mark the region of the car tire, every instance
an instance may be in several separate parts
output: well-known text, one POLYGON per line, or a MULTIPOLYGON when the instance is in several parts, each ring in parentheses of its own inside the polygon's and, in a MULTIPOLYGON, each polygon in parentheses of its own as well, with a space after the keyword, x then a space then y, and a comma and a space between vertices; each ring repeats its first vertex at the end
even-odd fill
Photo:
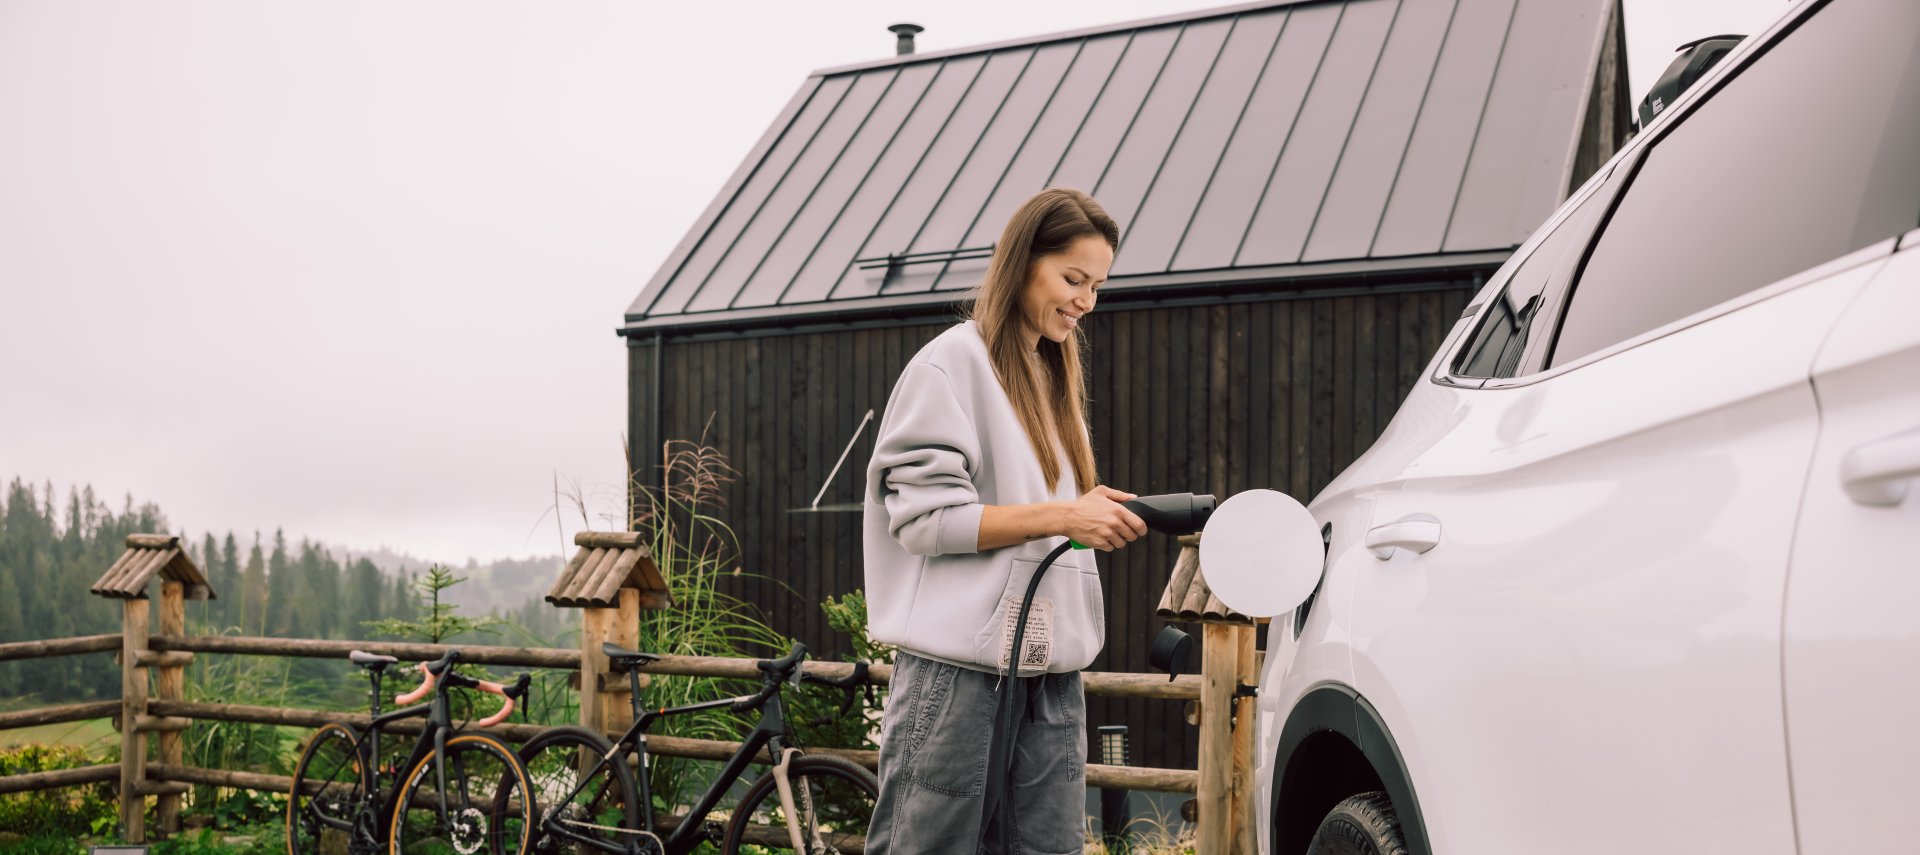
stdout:
POLYGON ((1408 851, 1402 837, 1399 819, 1386 793, 1377 791, 1352 796, 1338 803, 1321 822, 1308 848, 1308 855, 1405 855, 1408 851))

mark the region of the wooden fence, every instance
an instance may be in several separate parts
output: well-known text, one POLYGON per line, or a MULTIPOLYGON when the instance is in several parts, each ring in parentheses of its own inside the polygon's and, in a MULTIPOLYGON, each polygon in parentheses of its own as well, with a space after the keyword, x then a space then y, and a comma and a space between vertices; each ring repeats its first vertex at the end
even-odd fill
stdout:
MULTIPOLYGON (((0 644, 0 661, 115 651, 123 673, 121 699, 38 708, 0 714, 0 730, 111 717, 121 736, 121 763, 0 777, 0 794, 117 781, 123 830, 130 843, 145 841, 146 799, 155 798, 159 833, 178 831, 183 797, 194 784, 284 793, 291 791, 292 778, 241 771, 185 766, 181 734, 194 720, 309 727, 335 722, 358 728, 368 725, 368 714, 186 701, 185 669, 200 653, 344 659, 350 650, 359 649, 417 662, 438 659, 447 646, 415 643, 185 635, 183 583, 165 580, 157 604, 157 622, 150 622, 150 600, 124 598, 122 633, 0 644), (149 760, 147 738, 157 738, 157 758, 149 760)), ((1232 807, 1214 815, 1207 803, 1194 806, 1202 816, 1199 852, 1220 853, 1241 849, 1250 832, 1251 726, 1231 727, 1231 715, 1206 715, 1201 741, 1222 746, 1221 751, 1204 751, 1197 771, 1088 764, 1087 786, 1193 794, 1233 794, 1232 807)), ((581 672, 581 723, 619 737, 628 723, 626 703, 609 704, 626 686, 607 672, 597 633, 582 631, 582 649, 460 645, 463 661, 491 665, 581 672)), ((1198 703, 1222 711, 1250 705, 1234 704, 1235 677, 1247 671, 1229 645, 1206 658, 1209 673, 1169 680, 1163 675, 1089 672, 1083 676, 1088 695, 1198 703)), ((754 660, 666 655, 646 668, 652 674, 759 680, 754 660)), ((666 756, 722 761, 739 749, 739 743, 652 735, 647 750, 666 756)), ((512 742, 524 741, 546 728, 535 725, 499 725, 490 731, 512 742)), ((816 753, 839 755, 874 769, 877 752, 821 748, 816 753)), ((829 677, 845 677, 853 664, 810 661, 807 670, 829 677)), ((891 667, 876 664, 869 672, 874 683, 887 684, 891 667)), ((418 732, 420 722, 400 722, 394 732, 418 732)), ((583 624, 592 627, 596 617, 590 609, 583 624)))

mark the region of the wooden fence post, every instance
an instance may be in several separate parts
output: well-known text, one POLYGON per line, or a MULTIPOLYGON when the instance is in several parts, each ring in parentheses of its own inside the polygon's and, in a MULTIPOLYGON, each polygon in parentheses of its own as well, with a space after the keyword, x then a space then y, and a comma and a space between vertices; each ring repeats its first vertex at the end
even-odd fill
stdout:
POLYGON ((1197 850, 1208 855, 1257 852, 1257 807, 1254 803, 1253 749, 1256 708, 1253 698, 1239 696, 1239 686, 1256 684, 1258 677, 1257 635, 1259 621, 1228 608, 1207 586, 1199 561, 1200 534, 1180 537, 1182 548, 1155 614, 1168 621, 1199 622, 1202 628, 1201 681, 1197 715, 1188 719, 1200 727, 1194 816, 1197 850))
POLYGON ((1197 851, 1211 855, 1227 854, 1232 841, 1230 794, 1233 760, 1231 724, 1238 663, 1238 646, 1234 627, 1209 622, 1203 624, 1202 669, 1200 708, 1197 802, 1197 851))
MULTIPOLYGON (((589 607, 582 610, 582 666, 579 679, 581 726, 597 732, 621 730, 631 723, 630 685, 625 677, 611 674, 611 663, 602 650, 602 642, 609 641, 629 649, 635 648, 638 642, 638 614, 640 609, 641 591, 624 587, 616 593, 617 604, 610 607, 589 607)), ((641 685, 646 685, 649 675, 641 674, 641 685)))
POLYGON ((601 608, 584 608, 581 614, 581 667, 579 673, 579 707, 580 725, 584 728, 597 733, 606 731, 604 710, 601 700, 603 678, 609 673, 610 663, 602 649, 602 642, 613 640, 609 634, 618 610, 601 608))
POLYGON ((148 669, 140 663, 148 647, 150 601, 143 599, 125 599, 123 603, 123 623, 121 659, 123 677, 120 716, 121 745, 120 802, 120 817, 126 841, 137 844, 145 842, 146 734, 138 726, 148 711, 148 669))
MULTIPOLYGON (((164 581, 157 618, 159 633, 164 636, 181 637, 186 634, 184 610, 185 586, 178 581, 164 581)), ((168 701, 184 701, 184 662, 177 656, 156 668, 154 682, 158 699, 168 701)), ((183 765, 183 740, 181 730, 172 722, 159 722, 158 751, 161 764, 176 768, 183 765)), ((157 820, 161 834, 173 834, 180 830, 181 796, 173 791, 158 795, 157 820)))
MULTIPOLYGON (((610 641, 628 649, 635 649, 638 644, 638 615, 640 608, 640 591, 632 588, 622 588, 618 593, 619 600, 617 608, 610 610, 612 624, 608 632, 610 641)), ((601 721, 608 730, 622 730, 632 722, 630 694, 632 685, 625 679, 610 679, 601 687, 602 715, 601 721)), ((643 687, 648 682, 649 676, 643 673, 640 677, 643 687)))
MULTIPOLYGON (((1234 705, 1232 778, 1231 782, 1233 838, 1233 852, 1254 855, 1258 852, 1257 833, 1257 808, 1255 804, 1254 751, 1257 710, 1254 696, 1236 696, 1234 705)), ((1232 631, 1236 637, 1238 682, 1252 686, 1257 684, 1256 629, 1249 627, 1235 627, 1232 631)))

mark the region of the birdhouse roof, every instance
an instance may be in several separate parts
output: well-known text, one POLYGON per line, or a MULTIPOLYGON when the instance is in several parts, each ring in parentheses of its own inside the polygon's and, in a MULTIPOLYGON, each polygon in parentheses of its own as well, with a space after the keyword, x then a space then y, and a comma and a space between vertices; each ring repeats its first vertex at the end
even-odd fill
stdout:
POLYGON ((1156 616, 1169 620, 1207 622, 1240 625, 1252 625, 1256 622, 1253 618, 1230 609, 1208 587, 1200 568, 1199 533, 1179 538, 1181 549, 1169 582, 1156 610, 1156 616))
POLYGON ((561 607, 609 607, 617 605, 620 590, 627 587, 639 590, 641 607, 657 609, 671 607, 672 600, 664 579, 637 532, 579 532, 574 539, 579 548, 546 596, 548 602, 561 607))
POLYGON ((127 549, 91 588, 91 592, 99 596, 122 599, 146 599, 149 582, 156 573, 167 580, 182 583, 186 598, 201 600, 217 598, 203 573, 179 544, 179 538, 171 535, 136 533, 128 536, 126 542, 127 549))

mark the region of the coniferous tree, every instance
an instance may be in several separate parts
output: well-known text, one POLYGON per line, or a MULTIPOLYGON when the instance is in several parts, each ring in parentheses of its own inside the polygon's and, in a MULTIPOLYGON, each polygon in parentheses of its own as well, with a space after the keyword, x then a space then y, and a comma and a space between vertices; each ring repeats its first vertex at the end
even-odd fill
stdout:
POLYGON ((96 534, 102 522, 100 514, 104 511, 91 485, 87 485, 83 488, 82 495, 83 525, 89 536, 96 534))
POLYGON ((411 577, 403 571, 395 574, 392 591, 387 604, 386 617, 401 617, 411 615, 415 608, 411 577))
POLYGON ((64 541, 69 547, 77 550, 80 546, 90 535, 83 523, 80 505, 80 497, 77 489, 70 489, 67 516, 67 523, 64 541))
POLYGON ((330 552, 323 549, 320 553, 320 572, 318 581, 319 597, 316 603, 322 617, 321 623, 325 637, 332 638, 352 637, 355 627, 342 621, 342 610, 345 606, 343 594, 343 572, 339 563, 330 552))
POLYGON ((377 620, 387 615, 382 610, 385 591, 385 580, 381 578, 380 571, 370 560, 363 557, 355 561, 347 572, 346 591, 348 592, 343 605, 348 616, 346 626, 349 635, 356 635, 361 632, 363 623, 377 620))
POLYGON ((242 577, 243 598, 238 622, 243 634, 264 635, 267 597, 266 568, 261 547, 259 533, 257 530, 242 577))
POLYGON ((292 569, 293 575, 291 583, 294 599, 285 612, 288 623, 285 631, 290 637, 321 638, 334 638, 336 610, 338 606, 338 570, 331 558, 317 545, 303 538, 299 546, 299 556, 292 569))
MULTIPOLYGON (((218 544, 213 533, 209 531, 205 533, 199 557, 195 560, 216 596, 231 596, 230 590, 219 577, 218 554, 218 544)), ((206 627, 217 627, 219 620, 217 609, 218 599, 207 599, 199 602, 197 619, 206 627)))
POLYGON ((267 592, 266 615, 264 634, 271 636, 290 637, 293 622, 291 612, 294 602, 294 579, 283 529, 277 529, 267 564, 267 592))
MULTIPOLYGON (((20 604, 19 591, 12 574, 0 574, 0 642, 31 639, 20 604)), ((19 686, 16 663, 0 663, 0 684, 19 686)))
POLYGON ((221 598, 216 612, 219 616, 219 626, 236 626, 238 610, 243 594, 239 565, 237 543, 232 531, 228 529, 222 545, 217 574, 224 582, 225 587, 215 587, 221 598))

